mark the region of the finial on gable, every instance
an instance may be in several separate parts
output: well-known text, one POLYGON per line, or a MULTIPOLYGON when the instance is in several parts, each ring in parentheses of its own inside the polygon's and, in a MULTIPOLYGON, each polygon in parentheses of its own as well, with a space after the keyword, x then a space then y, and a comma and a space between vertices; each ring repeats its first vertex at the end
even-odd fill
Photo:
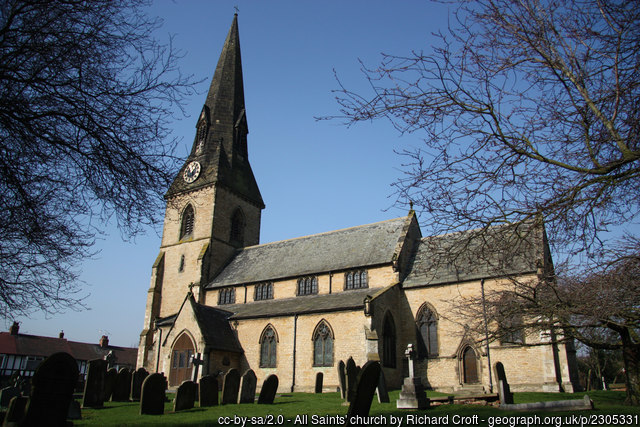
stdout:
POLYGON ((235 13, 233 14, 237 16, 239 11, 239 9, 237 5, 235 6, 234 7, 235 13))
POLYGON ((415 210, 413 209, 413 205, 414 207, 413 201, 409 200, 410 208, 408 215, 410 216, 411 215, 415 215, 415 210))

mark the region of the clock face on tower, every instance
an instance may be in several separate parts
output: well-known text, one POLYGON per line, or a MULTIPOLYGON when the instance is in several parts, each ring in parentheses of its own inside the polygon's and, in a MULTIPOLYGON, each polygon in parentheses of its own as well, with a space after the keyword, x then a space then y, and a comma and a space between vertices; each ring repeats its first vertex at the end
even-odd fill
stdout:
POLYGON ((187 183, 191 183, 195 181, 198 177, 200 173, 201 167, 198 161, 193 161, 188 164, 188 165, 184 172, 183 177, 185 182, 187 183))

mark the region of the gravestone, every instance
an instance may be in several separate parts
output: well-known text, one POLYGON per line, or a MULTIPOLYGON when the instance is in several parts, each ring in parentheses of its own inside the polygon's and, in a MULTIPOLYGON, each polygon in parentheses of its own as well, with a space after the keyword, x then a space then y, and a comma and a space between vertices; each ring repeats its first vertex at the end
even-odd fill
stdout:
POLYGON ((8 405, 8 409, 5 415, 4 419, 3 426, 21 425, 21 422, 25 416, 26 408, 29 398, 22 396, 14 396, 10 401, 8 405))
POLYGON ((352 417, 367 417, 369 413, 375 391, 378 385, 381 371, 380 363, 377 361, 368 361, 361 370, 361 372, 357 380, 355 391, 353 395, 353 399, 350 403, 347 413, 347 425, 349 425, 352 417))
POLYGON ((116 376, 115 384, 113 390, 112 401, 116 402, 120 402, 129 401, 129 398, 131 386, 131 373, 129 369, 125 368, 121 368, 118 372, 116 376))
POLYGON ((196 398, 197 386, 195 382, 188 380, 183 382, 177 389, 175 398, 174 403, 174 412, 190 409, 194 407, 195 400, 196 398))
POLYGON ((201 352, 191 356, 191 361, 193 366, 192 373, 192 382, 197 383, 199 372, 200 366, 204 365, 204 361, 201 356, 201 352))
POLYGON ((413 344, 409 344, 405 352, 405 355, 408 360, 409 376, 405 379, 398 399, 396 403, 397 408, 402 409, 426 409, 429 405, 429 400, 426 396, 424 388, 419 377, 415 377, 415 359, 416 353, 413 348, 413 344))
POLYGON ((149 374, 144 368, 140 368, 134 372, 132 376, 131 385, 131 392, 130 396, 132 401, 137 401, 140 399, 142 384, 144 380, 149 374))
POLYGON ((318 372, 316 375, 315 389, 315 393, 317 394, 321 394, 323 391, 323 374, 322 372, 318 372))
POLYGON ((79 371, 75 359, 69 354, 62 352, 51 355, 38 366, 32 378, 32 388, 22 425, 45 426, 65 426, 69 407, 73 396, 74 388, 78 380, 79 371))
POLYGON ((0 407, 8 407, 11 400, 14 397, 20 396, 20 390, 18 387, 10 386, 3 388, 0 392, 0 407))
POLYGON ((342 399, 346 399, 346 369, 344 361, 340 360, 337 367, 340 390, 341 396, 342 399))
POLYGON ((107 362, 102 359, 96 359, 88 362, 87 378, 85 384, 82 403, 82 407, 101 408, 103 407, 105 398, 105 385, 107 369, 107 362))
POLYGON ((383 370, 381 368, 378 384, 376 389, 378 401, 380 403, 389 403, 390 401, 386 381, 383 370))
POLYGON ((163 374, 157 373, 152 373, 143 381, 140 402, 140 415, 162 415, 164 412, 165 400, 166 380, 163 374))
POLYGON ((278 377, 274 374, 267 377, 264 381, 260 392, 258 400, 258 404, 273 404, 278 387, 279 383, 278 377))
POLYGON ((510 387, 506 377, 506 375, 503 364, 501 362, 497 362, 495 365, 496 376, 498 381, 498 392, 501 405, 514 403, 513 397, 513 393, 510 392, 510 387))
POLYGON ((256 385, 257 379, 255 374, 253 370, 249 369, 243 375, 241 380, 240 389, 240 394, 238 399, 238 403, 255 403, 256 385))
POLYGON ((357 368, 355 363, 352 357, 347 360, 346 367, 346 386, 347 384, 346 391, 346 396, 347 402, 352 402, 355 391, 356 384, 357 378, 357 368))
POLYGON ((106 373, 105 382, 104 400, 107 401, 111 400, 116 383, 116 380, 118 372, 115 368, 109 368, 106 373))
POLYGON ((69 406, 67 413, 67 419, 70 420, 77 420, 81 419, 81 410, 79 402, 73 399, 72 399, 69 406))
POLYGON ((238 401, 238 394, 239 390, 240 376, 237 370, 232 367, 224 376, 223 382, 223 386, 221 404, 236 404, 238 401))
POLYGON ((201 378, 199 384, 199 391, 200 407, 207 407, 214 406, 218 405, 218 382, 215 376, 210 375, 206 375, 201 378))

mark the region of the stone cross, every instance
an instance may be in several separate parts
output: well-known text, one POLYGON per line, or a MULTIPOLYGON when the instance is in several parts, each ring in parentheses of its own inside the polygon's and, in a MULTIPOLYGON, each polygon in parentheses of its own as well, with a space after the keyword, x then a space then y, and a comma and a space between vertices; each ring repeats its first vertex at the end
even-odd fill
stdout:
POLYGON ((408 358, 409 378, 414 378, 415 376, 415 366, 414 368, 415 360, 415 351, 413 348, 413 344, 408 344, 407 348, 405 352, 405 356, 408 358))
POLYGON ((198 375, 199 371, 199 367, 205 363, 201 357, 201 353, 197 353, 193 355, 192 356, 191 355, 193 367, 194 366, 192 374, 192 381, 197 383, 198 375))
POLYGON ((112 368, 115 363, 117 358, 113 351, 109 351, 109 352, 104 358, 107 362, 107 368, 112 368))

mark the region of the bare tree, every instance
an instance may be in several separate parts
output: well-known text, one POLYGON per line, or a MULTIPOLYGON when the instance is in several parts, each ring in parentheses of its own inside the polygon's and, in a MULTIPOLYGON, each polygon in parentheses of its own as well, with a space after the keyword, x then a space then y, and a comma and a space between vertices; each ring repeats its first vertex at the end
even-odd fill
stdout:
POLYGON ((171 154, 176 144, 167 138, 169 117, 192 91, 193 79, 181 75, 176 67, 176 53, 169 44, 162 44, 153 37, 161 22, 144 14, 147 0, 6 0, 0 4, 0 212, 0 311, 4 317, 26 314, 35 309, 51 312, 81 305, 82 296, 78 280, 78 263, 92 252, 91 246, 104 221, 112 218, 125 235, 131 235, 155 220, 163 195, 177 167, 171 154))

